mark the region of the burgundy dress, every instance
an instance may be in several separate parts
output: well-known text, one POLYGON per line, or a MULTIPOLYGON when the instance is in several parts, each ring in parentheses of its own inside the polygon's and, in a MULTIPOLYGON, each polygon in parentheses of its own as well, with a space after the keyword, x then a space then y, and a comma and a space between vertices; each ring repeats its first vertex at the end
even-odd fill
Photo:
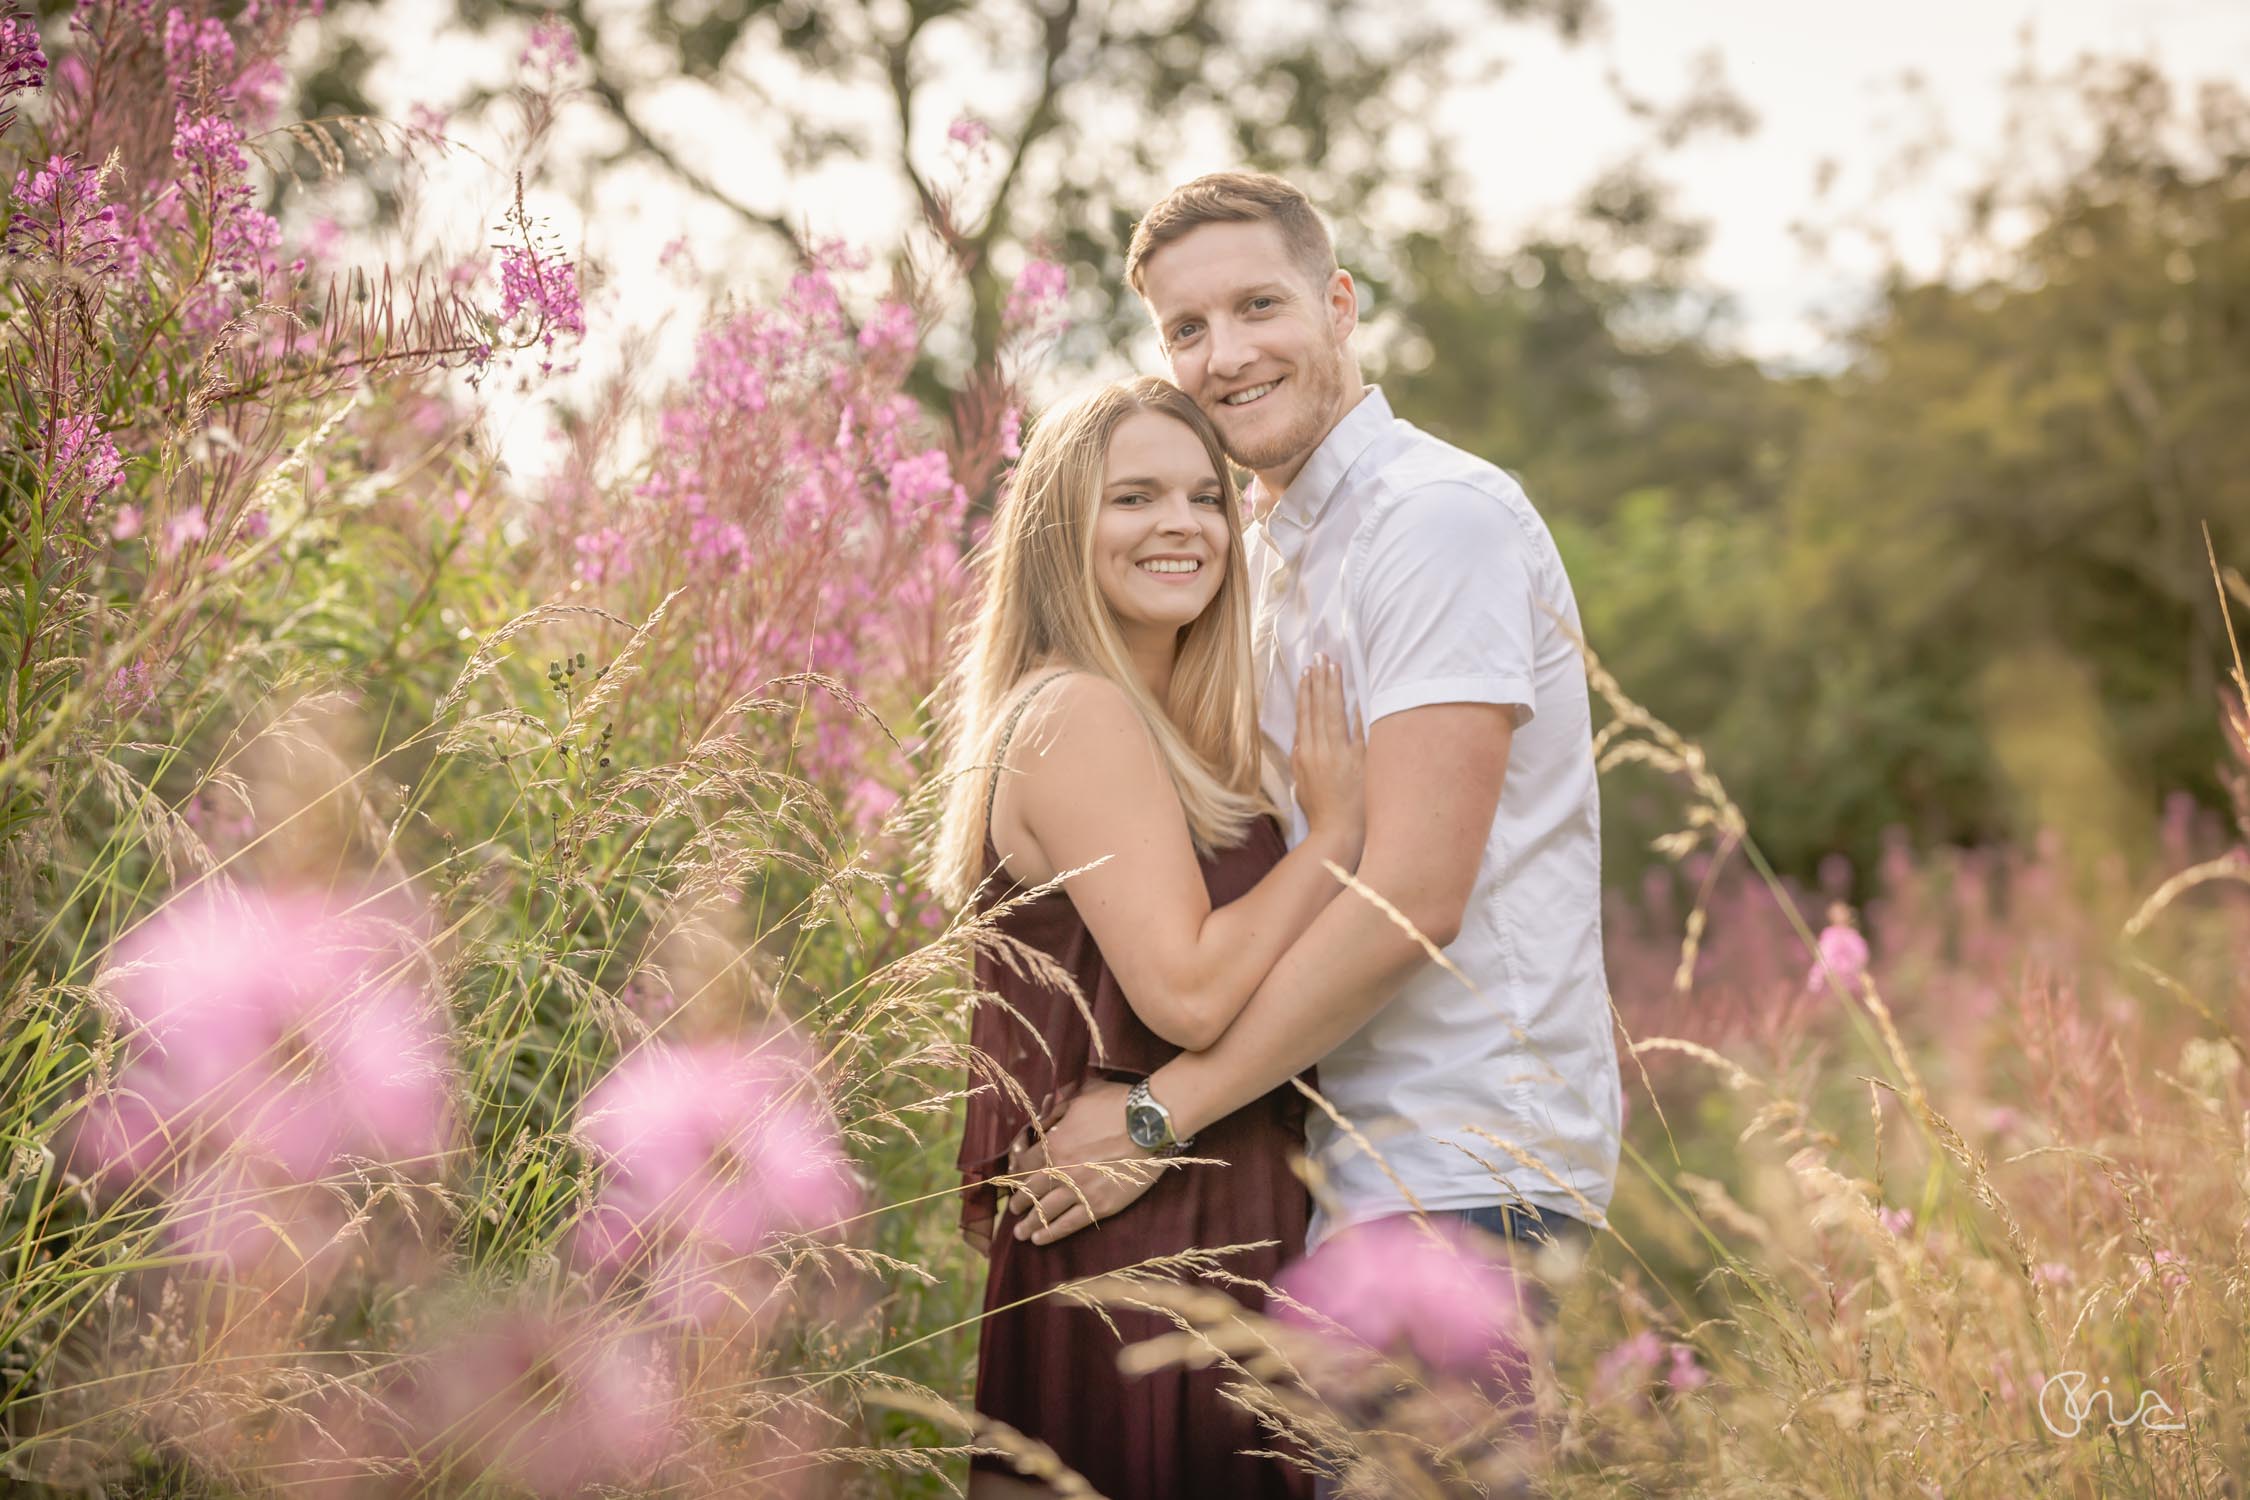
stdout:
MULTIPOLYGON (((1301 1500, 1311 1489, 1302 1470, 1241 1451, 1277 1445, 1219 1391, 1234 1378, 1221 1368, 1163 1370, 1127 1378, 1116 1366, 1121 1343, 1095 1311, 1043 1294, 1060 1285, 1187 1249, 1276 1242, 1229 1258, 1232 1273, 1268 1283, 1302 1250, 1309 1209, 1306 1191, 1288 1165, 1303 1146, 1304 1099, 1292 1088, 1278 1089, 1199 1134, 1192 1154, 1229 1163, 1167 1170, 1140 1199, 1114 1216, 1045 1247, 1014 1239, 1016 1215, 995 1215, 996 1190, 986 1180, 1006 1171, 1009 1145, 1029 1120, 1010 1092, 974 1075, 960 1164, 965 1180, 963 1227, 992 1241, 976 1385, 976 1409, 1044 1443, 1110 1500, 1301 1500)), ((1016 973, 999 956, 981 954, 975 967, 980 989, 1006 1003, 980 1002, 970 1037, 1043 1111, 1061 1104, 1088 1080, 1144 1078, 1178 1053, 1136 1017, 1067 894, 1057 890, 1000 918, 1001 931, 1049 955, 1074 977, 1094 1026, 1069 995, 1016 973)), ((1243 844, 1201 863, 1214 907, 1243 896, 1281 858, 1285 846, 1276 824, 1261 818, 1243 844)), ((1108 1308, 1126 1343, 1176 1331, 1169 1319, 1136 1310, 1108 1308)), ((1254 1309, 1264 1302, 1256 1290, 1230 1285, 1223 1289, 1254 1309)), ((1007 1470, 1004 1460, 984 1459, 978 1466, 1007 1470)), ((988 870, 999 863, 988 838, 988 870)))

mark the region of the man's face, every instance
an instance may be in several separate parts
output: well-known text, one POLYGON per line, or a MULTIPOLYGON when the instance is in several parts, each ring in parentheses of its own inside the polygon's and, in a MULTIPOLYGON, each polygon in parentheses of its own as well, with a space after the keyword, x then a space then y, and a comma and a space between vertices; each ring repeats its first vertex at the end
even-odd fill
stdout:
POLYGON ((1260 475, 1276 475, 1285 484, 1349 407, 1347 342, 1357 317, 1349 274, 1338 271, 1326 287, 1315 286, 1290 255, 1280 231, 1269 222, 1204 224, 1154 253, 1143 264, 1143 295, 1155 318, 1175 382, 1210 415, 1231 458, 1260 475))

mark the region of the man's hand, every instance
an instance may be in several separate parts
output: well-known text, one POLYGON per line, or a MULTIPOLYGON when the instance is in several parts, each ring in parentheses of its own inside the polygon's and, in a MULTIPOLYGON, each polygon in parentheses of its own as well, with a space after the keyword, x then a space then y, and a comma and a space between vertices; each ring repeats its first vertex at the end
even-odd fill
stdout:
POLYGON ((1122 1210, 1145 1193, 1163 1167, 1157 1159, 1131 1142, 1125 1131, 1125 1102, 1129 1086, 1111 1081, 1088 1083, 1042 1140, 1032 1137, 1011 1154, 1010 1171, 1028 1178, 1010 1200, 1009 1209, 1023 1215, 1015 1227, 1015 1236, 1044 1246, 1122 1210))

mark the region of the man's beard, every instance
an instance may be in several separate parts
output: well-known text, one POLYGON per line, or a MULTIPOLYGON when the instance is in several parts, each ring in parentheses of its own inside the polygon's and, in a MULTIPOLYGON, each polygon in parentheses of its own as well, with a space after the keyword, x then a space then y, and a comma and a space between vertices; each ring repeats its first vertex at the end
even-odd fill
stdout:
POLYGON ((1299 367, 1287 383, 1304 385, 1295 395, 1296 412, 1280 431, 1263 436, 1252 445, 1238 442, 1228 434, 1227 407, 1220 403, 1212 415, 1227 458, 1253 472, 1266 472, 1308 456, 1324 437, 1342 392, 1342 362, 1335 360, 1299 367))

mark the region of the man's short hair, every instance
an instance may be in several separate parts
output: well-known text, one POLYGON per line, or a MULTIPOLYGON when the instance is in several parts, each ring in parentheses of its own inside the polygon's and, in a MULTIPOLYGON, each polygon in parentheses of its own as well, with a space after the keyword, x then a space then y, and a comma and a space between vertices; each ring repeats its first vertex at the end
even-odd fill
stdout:
POLYGON ((1145 294, 1143 283, 1146 261, 1158 250, 1209 223, 1272 223, 1279 232, 1292 260, 1307 274, 1315 288, 1324 288, 1338 267, 1329 233, 1305 193, 1276 175, 1251 172, 1223 172, 1205 175, 1173 190, 1150 209, 1134 230, 1127 253, 1126 277, 1135 294, 1145 294))

